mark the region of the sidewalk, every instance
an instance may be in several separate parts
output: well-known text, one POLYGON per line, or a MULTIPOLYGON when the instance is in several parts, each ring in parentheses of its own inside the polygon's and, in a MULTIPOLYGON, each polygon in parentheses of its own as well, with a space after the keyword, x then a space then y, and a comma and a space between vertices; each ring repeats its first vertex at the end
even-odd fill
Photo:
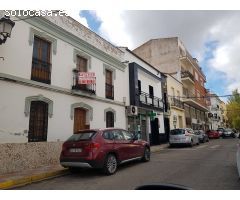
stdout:
POLYGON ((0 190, 3 189, 8 189, 33 183, 39 181, 55 177, 63 175, 68 173, 68 170, 64 168, 59 165, 55 165, 53 166, 46 166, 39 168, 25 171, 6 174, 0 175, 0 190))
MULTIPOLYGON (((0 175, 0 190, 3 189, 8 189, 25 185, 35 182, 55 177, 64 175, 69 173, 69 171, 59 165, 56 165, 52 166, 46 166, 39 168, 25 171, 6 174, 0 175)), ((168 144, 160 144, 162 145, 151 146, 151 151, 152 153, 160 151, 168 147, 170 145, 168 144)))

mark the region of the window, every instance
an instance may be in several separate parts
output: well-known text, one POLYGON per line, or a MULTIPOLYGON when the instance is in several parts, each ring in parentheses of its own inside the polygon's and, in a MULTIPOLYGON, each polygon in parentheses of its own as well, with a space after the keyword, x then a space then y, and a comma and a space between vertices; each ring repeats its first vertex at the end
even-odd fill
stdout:
POLYGON ((106 78, 105 83, 105 92, 106 98, 110 99, 114 99, 114 89, 113 82, 112 71, 111 71, 107 69, 105 71, 106 78))
POLYGON ((197 72, 195 72, 195 78, 198 82, 199 78, 197 72))
POLYGON ((45 40, 35 36, 34 39, 33 52, 32 65, 31 80, 32 80, 45 83, 50 84, 51 80, 51 68, 50 57, 51 47, 51 43, 45 40))
POLYGON ((112 131, 105 131, 103 134, 103 138, 109 140, 114 140, 114 135, 112 131))
POLYGON ((181 92, 177 91, 177 98, 180 99, 180 93, 181 92))
POLYGON ((153 98, 154 96, 154 92, 153 87, 149 85, 149 94, 150 98, 153 98))
POLYGON ((70 142, 74 142, 87 140, 91 140, 91 139, 95 134, 97 132, 84 132, 82 133, 74 134, 66 141, 70 142))
POLYGON ((198 90, 197 93, 197 98, 200 99, 200 94, 198 90))
POLYGON ((106 125, 107 129, 109 127, 114 127, 114 113, 110 111, 106 112, 106 125))
POLYGON ((76 67, 79 72, 87 72, 87 61, 88 63, 87 59, 77 55, 77 58, 76 67))
POLYGON ((87 85, 85 84, 80 84, 79 81, 78 72, 87 72, 87 59, 84 58, 78 55, 77 54, 76 65, 77 73, 75 74, 76 78, 76 86, 74 86, 81 90, 85 90, 86 91, 87 89, 87 85))
POLYGON ((125 140, 123 133, 119 130, 115 130, 113 131, 114 137, 114 139, 117 140, 125 140))
POLYGON ((175 97, 175 92, 173 87, 171 87, 172 96, 175 97))
POLYGON ((30 111, 29 126, 29 130, 28 141, 30 142, 34 142, 47 141, 47 137, 48 121, 48 104, 42 101, 32 101, 31 104, 30 111))
POLYGON ((140 95, 141 93, 141 82, 142 81, 138 80, 138 91, 140 95))
POLYGON ((122 132, 126 140, 131 140, 135 137, 134 136, 132 133, 122 130, 122 132))

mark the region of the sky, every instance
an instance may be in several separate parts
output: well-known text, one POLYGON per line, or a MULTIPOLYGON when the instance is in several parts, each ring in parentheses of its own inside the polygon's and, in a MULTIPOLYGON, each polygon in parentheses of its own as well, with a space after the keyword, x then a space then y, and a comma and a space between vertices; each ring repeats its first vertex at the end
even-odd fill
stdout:
POLYGON ((236 89, 240 89, 240 74, 239 70, 240 56, 240 28, 239 23, 240 15, 240 11, 194 11, 174 10, 170 11, 166 10, 113 10, 115 11, 107 10, 79 10, 75 18, 92 30, 110 42, 117 46, 126 46, 132 50, 151 39, 157 38, 174 37, 179 37, 192 56, 197 58, 206 76, 207 80, 206 87, 218 95, 222 95, 231 94, 232 90, 236 89))

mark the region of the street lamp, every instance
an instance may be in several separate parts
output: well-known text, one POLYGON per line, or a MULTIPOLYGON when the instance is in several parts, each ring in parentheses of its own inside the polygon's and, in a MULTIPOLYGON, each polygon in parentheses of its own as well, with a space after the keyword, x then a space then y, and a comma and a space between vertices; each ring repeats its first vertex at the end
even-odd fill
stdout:
POLYGON ((6 42, 8 36, 9 38, 11 35, 12 28, 14 27, 15 23, 16 22, 11 21, 10 18, 11 17, 5 16, 1 18, 0 21, 0 45, 6 42))

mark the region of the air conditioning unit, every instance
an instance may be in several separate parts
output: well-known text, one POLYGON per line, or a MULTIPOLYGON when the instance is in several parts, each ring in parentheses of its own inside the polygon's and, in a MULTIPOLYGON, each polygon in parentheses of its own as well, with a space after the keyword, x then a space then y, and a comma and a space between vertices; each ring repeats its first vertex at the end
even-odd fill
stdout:
POLYGON ((127 107, 127 111, 128 115, 132 115, 137 116, 138 114, 138 107, 136 106, 131 106, 133 105, 127 107))

